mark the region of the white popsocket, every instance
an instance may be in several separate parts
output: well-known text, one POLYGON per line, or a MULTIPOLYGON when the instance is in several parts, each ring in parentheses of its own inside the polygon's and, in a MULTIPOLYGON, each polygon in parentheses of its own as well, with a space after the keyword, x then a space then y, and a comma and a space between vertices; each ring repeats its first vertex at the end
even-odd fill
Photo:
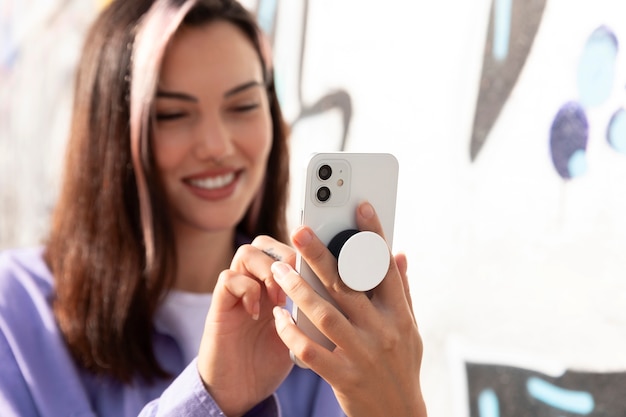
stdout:
POLYGON ((337 259, 339 275, 344 283, 350 288, 356 291, 368 291, 380 284, 386 275, 389 267, 390 256, 387 244, 383 238, 374 232, 353 230, 346 230, 336 235, 327 246, 337 259))

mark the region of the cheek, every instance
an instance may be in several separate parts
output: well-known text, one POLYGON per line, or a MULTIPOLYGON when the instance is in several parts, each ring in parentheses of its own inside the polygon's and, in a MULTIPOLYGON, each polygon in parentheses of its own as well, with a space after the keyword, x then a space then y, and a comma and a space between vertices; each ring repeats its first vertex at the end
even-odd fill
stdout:
POLYGON ((251 127, 248 136, 251 140, 246 140, 242 146, 245 150, 244 152, 247 154, 249 159, 253 161, 264 169, 267 162, 272 145, 272 122, 268 115, 267 120, 263 120, 254 127, 251 127))
POLYGON ((154 140, 152 146, 156 168, 160 175, 164 180, 167 175, 167 173, 174 170, 178 166, 179 166, 187 151, 182 144, 185 142, 179 142, 176 144, 172 142, 154 140))

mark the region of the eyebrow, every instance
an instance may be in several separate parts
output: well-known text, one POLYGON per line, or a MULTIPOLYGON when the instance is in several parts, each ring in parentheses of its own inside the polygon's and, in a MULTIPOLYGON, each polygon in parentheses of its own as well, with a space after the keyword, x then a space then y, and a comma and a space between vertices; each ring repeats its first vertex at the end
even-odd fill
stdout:
POLYGON ((235 87, 229 90, 224 93, 224 97, 228 97, 236 94, 243 91, 256 86, 262 86, 266 85, 264 83, 259 81, 253 80, 235 87))
MULTIPOLYGON (((198 102, 198 98, 186 93, 170 91, 162 90, 158 90, 156 94, 157 98, 165 98, 176 99, 193 102, 198 102)), ((227 91, 222 95, 225 97, 229 97, 237 94, 241 92, 254 87, 259 86, 263 87, 265 84, 259 81, 253 80, 237 86, 227 91)))
POLYGON ((158 90, 156 94, 157 98, 168 98, 194 102, 198 102, 197 98, 188 94, 180 92, 175 92, 163 90, 158 90))

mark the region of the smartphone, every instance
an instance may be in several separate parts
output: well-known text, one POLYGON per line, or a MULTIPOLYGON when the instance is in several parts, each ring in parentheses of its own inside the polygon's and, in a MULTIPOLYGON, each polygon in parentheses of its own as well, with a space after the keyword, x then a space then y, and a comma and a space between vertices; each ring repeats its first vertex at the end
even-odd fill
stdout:
MULTIPOLYGON (((397 159, 390 153, 362 153, 335 152, 331 153, 318 153, 311 156, 306 167, 304 191, 301 206, 301 224, 309 226, 327 247, 335 237, 347 230, 356 231, 356 208, 362 201, 367 201, 373 205, 381 222, 385 240, 390 250, 393 239, 399 165, 397 159)), ((297 326, 313 340, 330 350, 334 350, 334 344, 320 332, 294 304, 291 312, 297 326)), ((321 282, 299 253, 296 262, 296 271, 323 297, 339 308, 330 296, 321 282)), ((299 367, 307 367, 296 359, 292 353, 292 359, 299 367)))

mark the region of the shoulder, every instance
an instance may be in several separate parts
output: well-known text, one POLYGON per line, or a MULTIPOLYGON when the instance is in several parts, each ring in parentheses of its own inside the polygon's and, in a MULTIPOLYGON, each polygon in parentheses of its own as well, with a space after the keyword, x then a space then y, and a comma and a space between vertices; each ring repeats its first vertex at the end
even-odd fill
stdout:
POLYGON ((52 289, 52 276, 50 271, 43 258, 43 247, 32 247, 34 248, 13 249, 0 252, 0 291, 9 290, 11 286, 15 286, 28 287, 32 285, 36 286, 41 292, 51 293, 52 289))
POLYGON ((43 248, 30 248, 4 251, 0 253, 0 359, 3 375, 7 374, 7 379, 0 378, 0 404, 9 404, 9 409, 19 410, 19 415, 35 415, 35 411, 28 410, 45 409, 49 415, 93 415, 90 411, 90 406, 79 372, 68 352, 64 341, 59 331, 52 311, 53 283, 51 274, 43 259, 43 248))
MULTIPOLYGON (((29 248, 27 249, 19 249, 7 250, 0 253, 0 324, 9 328, 16 329, 22 328, 26 320, 32 320, 31 325, 51 317, 51 306, 53 291, 52 276, 43 259, 43 248, 29 248)), ((50 323, 41 323, 45 325, 50 323)))
POLYGON ((49 282, 51 281, 51 276, 50 271, 43 258, 44 248, 40 246, 24 248, 10 249, 0 251, 0 277, 11 272, 19 273, 20 272, 32 275, 49 282))

